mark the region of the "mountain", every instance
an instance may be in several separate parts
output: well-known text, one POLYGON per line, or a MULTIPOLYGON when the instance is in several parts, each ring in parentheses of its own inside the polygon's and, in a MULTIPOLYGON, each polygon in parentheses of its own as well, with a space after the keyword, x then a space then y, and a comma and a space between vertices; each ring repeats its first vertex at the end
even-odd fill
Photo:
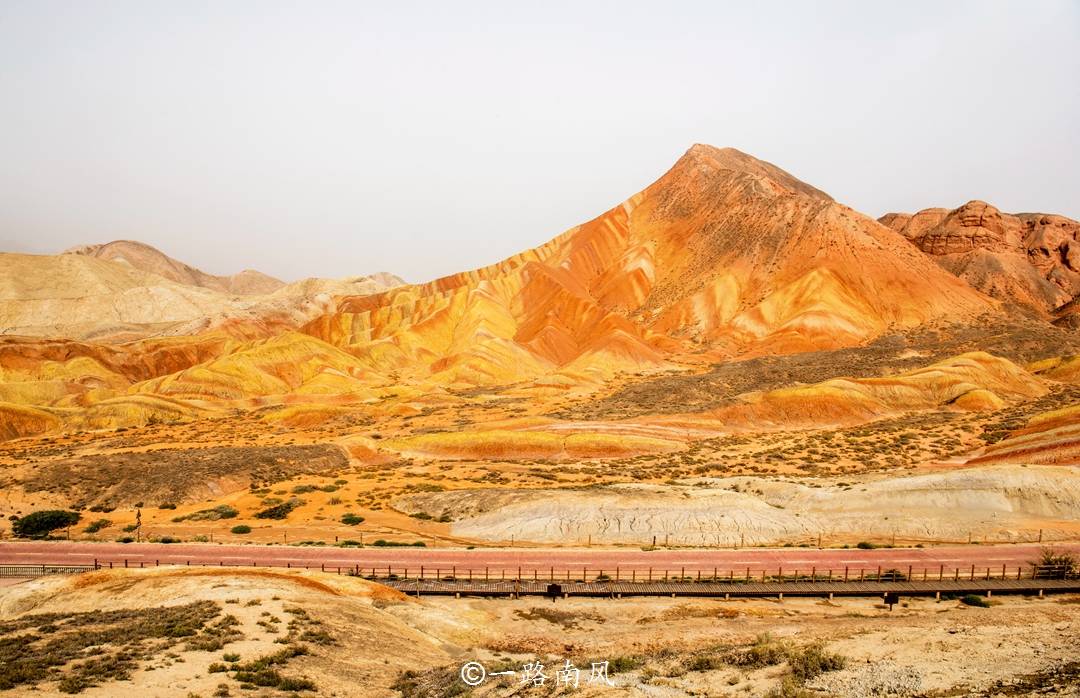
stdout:
POLYGON ((117 262, 144 271, 149 272, 183 285, 205 288, 232 295, 259 295, 271 293, 285 286, 284 282, 254 270, 246 270, 231 276, 215 276, 172 258, 151 246, 137 241, 120 240, 102 244, 80 246, 66 250, 64 254, 80 255, 117 262))
POLYGON ((0 254, 0 326, 3 334, 39 336, 120 339, 166 331, 171 327, 219 312, 236 311, 240 306, 236 301, 214 290, 177 283, 135 267, 91 256, 0 254))
POLYGON ((120 241, 56 255, 0 254, 0 334, 45 337, 62 337, 115 343, 154 336, 183 336, 219 329, 244 338, 270 335, 299 326, 334 308, 334 296, 352 296, 380 292, 404 282, 388 273, 339 279, 306 279, 287 285, 255 272, 243 272, 231 277, 212 277, 164 255, 146 244, 120 241), (244 295, 220 290, 225 285, 246 290, 244 295), (271 292, 252 293, 255 288, 274 286, 271 292))
POLYGON ((886 333, 938 321, 966 321, 996 309, 998 304, 939 267, 891 229, 853 210, 775 166, 735 150, 696 144, 654 184, 593 220, 569 230, 546 243, 488 267, 376 295, 343 299, 335 310, 305 326, 304 331, 347 350, 378 369, 451 382, 487 384, 522 380, 553 372, 601 377, 617 372, 660 367, 682 354, 708 351, 720 356, 744 356, 852 346, 886 333))
POLYGON ((878 220, 902 235, 946 269, 988 295, 1019 306, 1042 317, 1063 316, 1059 311, 1080 294, 1080 222, 1059 215, 1039 213, 1007 214, 984 201, 970 201, 956 209, 928 208, 913 214, 889 213, 878 220))
MULTIPOLYGON (((0 255, 0 320, 8 336, 0 336, 0 492, 0 517, 44 500, 105 508, 146 503, 230 504, 251 518, 268 492, 303 492, 306 509, 284 514, 313 527, 337 526, 346 505, 388 531, 452 530, 469 504, 415 518, 391 503, 395 496, 429 485, 442 489, 557 487, 591 492, 591 485, 736 475, 847 476, 907 467, 962 467, 964 457, 1014 464, 1036 451, 1042 463, 1075 464, 1080 337, 1060 321, 1077 239, 1067 219, 1037 214, 1004 215, 985 204, 870 219, 778 167, 735 150, 695 144, 654 183, 594 218, 499 263, 412 286, 386 274, 333 280, 308 278, 255 296, 221 292, 187 266, 175 266, 140 246, 57 256, 0 255), (948 266, 964 256, 998 260, 980 276, 948 266), (1022 298, 1029 312, 1013 312, 1022 298)), ((170 512, 155 533, 179 523, 170 512)))

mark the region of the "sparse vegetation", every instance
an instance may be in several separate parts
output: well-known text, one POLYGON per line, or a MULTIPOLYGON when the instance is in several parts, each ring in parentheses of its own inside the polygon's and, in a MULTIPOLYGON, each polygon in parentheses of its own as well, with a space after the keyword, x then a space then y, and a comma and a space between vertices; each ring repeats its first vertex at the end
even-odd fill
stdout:
POLYGON ((189 648, 202 649, 212 645, 218 647, 241 637, 235 629, 236 621, 231 615, 212 622, 220 613, 220 607, 212 601, 199 601, 185 605, 131 610, 41 614, 25 616, 0 624, 0 690, 30 687, 44 681, 57 680, 60 692, 77 693, 91 686, 128 678, 140 660, 167 649, 185 639, 189 648))
POLYGON ((77 524, 81 518, 79 512, 59 510, 43 510, 12 520, 12 531, 17 537, 38 538, 45 537, 57 529, 68 528, 77 524))
POLYGON ((229 505, 223 504, 207 509, 200 510, 187 515, 173 518, 173 522, 194 521, 212 521, 235 518, 239 514, 238 510, 229 505))

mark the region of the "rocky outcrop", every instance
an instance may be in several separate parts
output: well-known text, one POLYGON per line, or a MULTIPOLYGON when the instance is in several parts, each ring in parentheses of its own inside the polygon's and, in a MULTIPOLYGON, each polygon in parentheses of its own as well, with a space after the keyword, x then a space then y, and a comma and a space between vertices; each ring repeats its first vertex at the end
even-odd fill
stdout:
POLYGON ((1064 216, 1036 213, 1007 214, 984 201, 971 201, 956 209, 931 208, 912 214, 889 213, 878 221, 897 231, 942 266, 985 293, 1006 302, 1016 304, 1043 316, 1050 316, 1080 294, 1080 223, 1064 216))

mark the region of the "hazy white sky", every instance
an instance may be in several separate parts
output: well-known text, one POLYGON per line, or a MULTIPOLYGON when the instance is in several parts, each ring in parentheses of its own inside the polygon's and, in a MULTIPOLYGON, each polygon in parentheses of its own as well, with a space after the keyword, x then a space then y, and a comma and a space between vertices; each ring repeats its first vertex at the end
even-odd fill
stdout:
POLYGON ((0 250, 44 253, 119 238, 139 239, 212 273, 255 268, 285 279, 392 271, 414 282, 491 263, 595 216, 655 180, 695 141, 735 147, 769 160, 869 215, 984 199, 1008 211, 1050 211, 1080 218, 1080 1, 1025 2, 497 2, 124 2, 1 0, 0 5, 0 250))

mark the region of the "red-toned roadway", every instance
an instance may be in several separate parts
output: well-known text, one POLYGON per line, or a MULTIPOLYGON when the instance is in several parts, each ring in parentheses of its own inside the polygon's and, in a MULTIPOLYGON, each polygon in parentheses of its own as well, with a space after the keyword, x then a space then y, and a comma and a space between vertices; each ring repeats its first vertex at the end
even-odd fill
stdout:
MULTIPOLYGON (((395 574, 417 574, 423 565, 426 574, 457 572, 513 576, 520 569, 527 576, 587 571, 589 576, 599 573, 612 574, 618 569, 628 575, 679 573, 685 569, 687 573, 751 574, 782 569, 785 574, 804 571, 896 569, 941 572, 978 570, 1027 567, 1041 555, 1042 545, 974 545, 922 548, 864 549, 824 549, 796 548, 727 550, 699 549, 658 550, 505 548, 495 549, 350 548, 243 545, 60 542, 0 542, 0 565, 88 565, 95 564, 136 567, 162 565, 257 566, 261 567, 360 568, 370 573, 373 567, 381 576, 390 567, 395 574)), ((1080 555, 1080 543, 1055 544, 1054 550, 1080 555)))

